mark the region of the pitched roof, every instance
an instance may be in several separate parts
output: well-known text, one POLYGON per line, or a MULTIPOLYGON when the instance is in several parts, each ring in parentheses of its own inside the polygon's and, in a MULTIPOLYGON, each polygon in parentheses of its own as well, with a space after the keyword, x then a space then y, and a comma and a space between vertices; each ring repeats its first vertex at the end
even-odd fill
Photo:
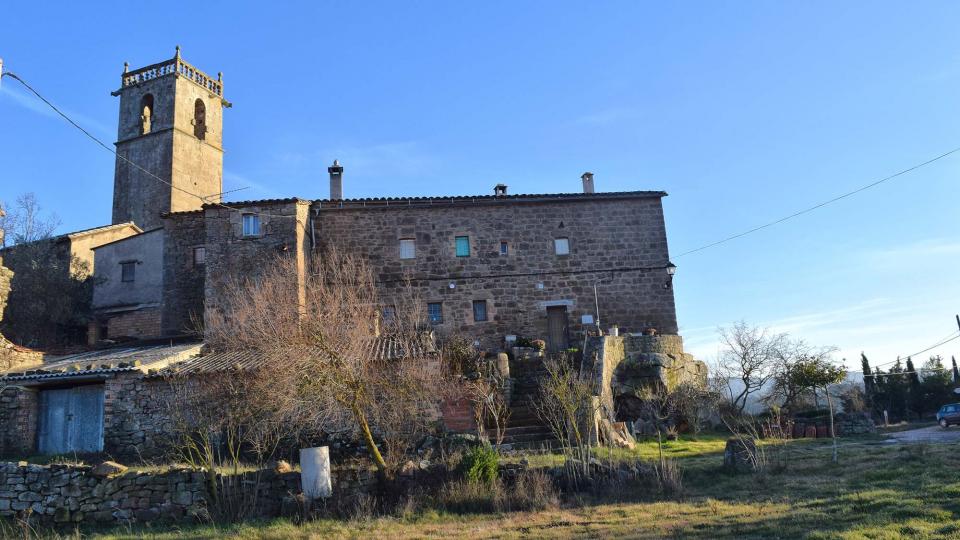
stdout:
MULTIPOLYGON (((669 195, 663 191, 623 191, 619 192, 575 193, 492 195, 437 196, 405 197, 379 197, 344 199, 340 200, 324 199, 309 200, 296 197, 275 199, 232 201, 215 204, 204 204, 202 208, 215 208, 219 206, 241 209, 246 207, 305 202, 315 205, 322 210, 340 208, 375 208, 405 206, 428 206, 451 205, 517 203, 608 200, 659 198, 669 195)), ((163 213, 163 217, 200 212, 198 210, 163 213)))
POLYGON ((424 205, 450 203, 490 203, 513 202, 535 202, 622 199, 657 198, 668 196, 665 191, 621 191, 619 192, 571 193, 489 195, 398 197, 384 197, 345 199, 341 200, 322 199, 314 200, 314 204, 335 206, 396 205, 424 205))
POLYGON ((100 226, 72 232, 65 233, 47 238, 43 238, 22 244, 16 244, 0 248, 0 251, 9 250, 13 249, 20 245, 32 244, 46 241, 61 242, 82 236, 86 236, 100 233, 122 228, 130 227, 138 234, 145 232, 133 222, 125 222, 123 223, 100 226))
MULTIPOLYGON (((264 357, 255 350, 217 352, 184 360, 185 361, 170 365, 164 369, 152 374, 156 376, 181 375, 254 370, 265 365, 264 357)), ((413 344, 410 351, 406 351, 401 340, 391 337, 383 337, 371 338, 365 346, 372 360, 395 360, 403 358, 425 358, 436 355, 437 351, 432 335, 413 344)))
POLYGON ((62 356, 48 356, 42 364, 11 369, 0 375, 0 382, 56 379, 134 371, 145 372, 152 369, 162 369, 175 362, 179 362, 199 354, 201 343, 188 343, 186 344, 112 348, 62 356))

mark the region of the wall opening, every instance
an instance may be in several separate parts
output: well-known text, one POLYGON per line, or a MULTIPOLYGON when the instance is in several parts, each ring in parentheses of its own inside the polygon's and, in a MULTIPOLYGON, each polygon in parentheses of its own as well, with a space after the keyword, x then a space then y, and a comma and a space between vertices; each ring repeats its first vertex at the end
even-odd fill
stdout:
POLYGON ((147 94, 142 97, 140 108, 141 112, 140 119, 140 130, 141 134, 147 134, 151 132, 154 107, 154 98, 152 94, 147 94))
POLYGON ((205 120, 206 114, 205 105, 202 99, 199 98, 195 100, 194 117, 194 129, 195 135, 199 140, 204 140, 207 129, 205 120))

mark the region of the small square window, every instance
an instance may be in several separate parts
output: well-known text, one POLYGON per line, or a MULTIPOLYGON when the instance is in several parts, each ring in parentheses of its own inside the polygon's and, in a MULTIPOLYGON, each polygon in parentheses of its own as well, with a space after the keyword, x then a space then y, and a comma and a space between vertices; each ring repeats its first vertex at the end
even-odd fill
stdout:
POLYGON ((469 236, 455 236, 456 246, 456 257, 470 257, 470 243, 469 236))
POLYGON ((195 247, 193 251, 193 261, 195 266, 201 266, 205 264, 206 251, 205 247, 195 247))
POLYGON ((508 242, 504 241, 501 241, 500 244, 499 254, 502 256, 507 256, 509 253, 509 247, 508 242))
POLYGON ((383 320, 385 324, 389 324, 393 322, 395 318, 396 314, 396 309, 392 306, 385 306, 382 311, 383 320))
POLYGON ((427 303, 429 321, 433 324, 439 324, 443 323, 442 304, 438 302, 436 303, 427 303))
POLYGON ((415 239, 400 239, 400 259, 414 259, 416 256, 415 239))
POLYGON ((569 242, 568 238, 555 238, 555 251, 556 255, 569 255, 569 242))
POLYGON ((488 320, 487 309, 487 304, 486 300, 474 300, 473 303, 473 316, 475 322, 482 322, 488 320))
POLYGON ((243 236, 260 236, 260 216, 256 214, 243 214, 242 219, 242 232, 243 236))
POLYGON ((135 276, 136 262, 122 262, 121 265, 121 282, 135 282, 135 276))

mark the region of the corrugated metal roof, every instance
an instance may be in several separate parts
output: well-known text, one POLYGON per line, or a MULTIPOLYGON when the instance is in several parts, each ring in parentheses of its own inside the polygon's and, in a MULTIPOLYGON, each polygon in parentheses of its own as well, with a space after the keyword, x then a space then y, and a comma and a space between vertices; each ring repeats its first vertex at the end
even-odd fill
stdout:
POLYGON ((198 343, 173 345, 162 345, 106 349, 55 357, 48 357, 42 364, 26 367, 19 367, 8 371, 0 376, 0 381, 18 381, 73 377, 131 371, 143 371, 161 369, 171 364, 198 355, 202 345, 198 343))
MULTIPOLYGON (((155 376, 180 375, 188 374, 254 370, 264 365, 264 357, 255 351, 245 350, 219 352, 188 359, 182 362, 170 365, 164 369, 150 374, 155 376)), ((401 340, 389 337, 380 337, 371 339, 366 346, 372 359, 379 360, 394 360, 407 357, 418 358, 424 358, 436 354, 437 350, 432 336, 423 339, 413 344, 409 353, 404 348, 401 340)))

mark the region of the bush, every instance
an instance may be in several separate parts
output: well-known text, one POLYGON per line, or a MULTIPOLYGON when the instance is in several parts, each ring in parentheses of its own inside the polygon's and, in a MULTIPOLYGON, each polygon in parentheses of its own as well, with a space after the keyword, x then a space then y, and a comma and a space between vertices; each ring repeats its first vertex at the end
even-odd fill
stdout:
POLYGON ((491 485, 498 479, 499 461, 499 457, 496 451, 490 446, 479 446, 473 448, 464 454, 463 458, 460 463, 460 469, 461 473, 468 482, 472 484, 480 484, 491 485))

